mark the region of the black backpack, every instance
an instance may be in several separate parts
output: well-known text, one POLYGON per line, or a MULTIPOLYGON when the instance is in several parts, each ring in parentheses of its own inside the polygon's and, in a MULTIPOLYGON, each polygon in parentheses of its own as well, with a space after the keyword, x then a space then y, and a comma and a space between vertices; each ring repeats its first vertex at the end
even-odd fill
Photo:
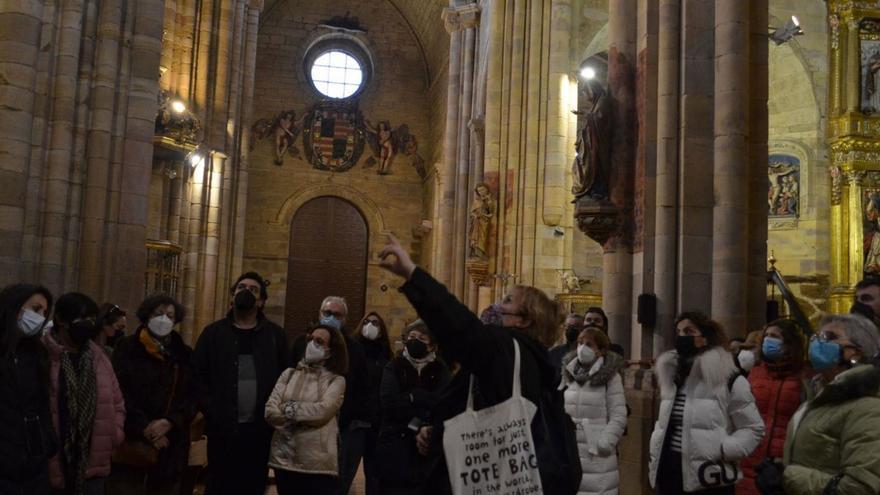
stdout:
POLYGON ((536 452, 544 493, 558 495, 572 495, 577 493, 581 482, 582 472, 577 442, 575 425, 564 409, 564 395, 556 388, 543 387, 532 429, 536 452))

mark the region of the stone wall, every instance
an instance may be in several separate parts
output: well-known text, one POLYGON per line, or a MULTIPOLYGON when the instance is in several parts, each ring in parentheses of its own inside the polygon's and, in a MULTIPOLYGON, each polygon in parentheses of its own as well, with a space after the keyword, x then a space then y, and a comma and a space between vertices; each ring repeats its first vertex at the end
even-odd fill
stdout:
MULTIPOLYGON (((256 143, 250 161, 243 270, 258 270, 272 282, 267 313, 276 322, 283 323, 286 296, 290 225, 297 208, 310 199, 321 196, 337 196, 352 202, 366 218, 369 229, 369 265, 367 273, 366 311, 377 310, 390 326, 393 337, 416 315, 396 289, 400 282, 379 269, 376 255, 385 242, 384 232, 394 232, 405 246, 412 248, 415 242, 413 229, 421 223, 428 211, 423 202, 426 187, 414 168, 401 155, 395 160, 391 175, 379 176, 375 167, 364 168, 371 149, 366 148, 358 163, 348 171, 339 173, 318 170, 305 160, 287 156, 281 166, 274 164, 272 143, 269 139, 256 143), (382 292, 383 283, 392 289, 382 292)), ((330 31, 318 25, 332 17, 347 14, 358 18, 365 32, 353 35, 370 51, 374 65, 373 78, 357 100, 365 118, 375 122, 388 119, 393 127, 406 123, 419 142, 419 153, 426 161, 436 154, 431 110, 425 64, 418 40, 401 14, 390 2, 367 3, 345 1, 313 2, 289 0, 277 3, 263 18, 258 38, 253 119, 270 119, 283 110, 292 109, 300 116, 319 100, 303 74, 303 58, 310 43, 330 31)), ((302 139, 295 143, 302 150, 302 139)), ((438 18, 437 29, 443 29, 438 18)), ((441 99, 435 92, 433 100, 441 99)))

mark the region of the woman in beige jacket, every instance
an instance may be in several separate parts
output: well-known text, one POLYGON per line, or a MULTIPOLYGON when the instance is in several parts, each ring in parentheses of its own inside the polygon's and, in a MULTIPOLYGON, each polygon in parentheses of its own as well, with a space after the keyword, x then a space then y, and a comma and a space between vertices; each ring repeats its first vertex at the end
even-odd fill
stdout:
POLYGON ((290 368, 282 373, 266 405, 265 418, 275 431, 272 439, 269 464, 274 469, 279 495, 299 493, 320 494, 331 494, 336 492, 338 482, 337 445, 338 428, 336 418, 343 401, 348 358, 344 337, 336 328, 319 325, 309 330, 307 337, 307 345, 304 357, 295 368, 290 368))

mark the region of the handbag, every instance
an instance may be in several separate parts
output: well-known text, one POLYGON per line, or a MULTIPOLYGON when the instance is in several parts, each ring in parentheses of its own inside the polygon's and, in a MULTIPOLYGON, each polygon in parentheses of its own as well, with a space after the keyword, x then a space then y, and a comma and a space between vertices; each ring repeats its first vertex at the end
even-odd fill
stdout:
MULTIPOLYGON (((114 452, 111 459, 113 463, 141 469, 149 468, 157 464, 159 460, 159 450, 149 443, 141 439, 130 440, 126 438, 123 442, 114 452)), ((172 387, 168 397, 164 413, 161 417, 167 416, 169 412, 177 386, 178 376, 178 366, 176 363, 174 366, 172 387)))
POLYGON ((466 411, 444 422, 443 446, 446 457, 452 491, 456 495, 472 495, 492 493, 543 493, 536 452, 531 429, 531 423, 537 411, 537 406, 521 395, 519 343, 514 340, 513 392, 511 397, 502 403, 477 411, 473 409, 474 376, 471 376, 466 411))

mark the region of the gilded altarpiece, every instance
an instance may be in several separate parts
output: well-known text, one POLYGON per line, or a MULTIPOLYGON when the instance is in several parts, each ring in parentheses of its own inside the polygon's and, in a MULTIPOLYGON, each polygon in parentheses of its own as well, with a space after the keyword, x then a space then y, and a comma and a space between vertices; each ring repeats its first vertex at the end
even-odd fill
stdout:
POLYGON ((831 267, 830 312, 846 312, 852 303, 855 284, 866 275, 880 275, 880 1, 858 1, 828 0, 828 15, 830 59, 828 143, 830 152, 831 204, 831 267))

